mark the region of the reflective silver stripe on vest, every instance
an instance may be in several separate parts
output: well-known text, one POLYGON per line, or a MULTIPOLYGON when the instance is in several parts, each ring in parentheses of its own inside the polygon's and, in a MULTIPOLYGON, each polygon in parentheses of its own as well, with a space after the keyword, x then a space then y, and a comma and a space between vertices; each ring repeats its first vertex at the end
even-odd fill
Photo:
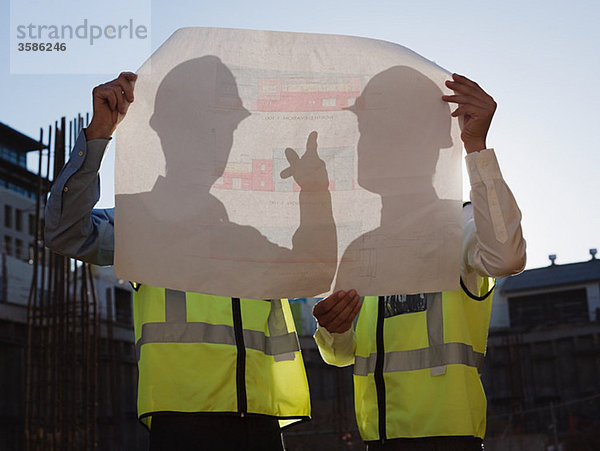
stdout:
MULTIPOLYGON (((270 311, 267 322, 270 338, 276 339, 280 337, 284 337, 288 334, 281 299, 273 299, 269 302, 271 303, 270 311)), ((295 356, 293 352, 278 353, 273 354, 276 361, 294 360, 295 356)), ((245 334, 243 338, 246 338, 245 334)))
MULTIPOLYGON (((484 354, 474 351, 471 345, 460 343, 444 343, 443 316, 443 310, 442 293, 427 293, 427 302, 426 319, 427 323, 428 347, 414 350, 385 352, 383 373, 429 369, 432 377, 445 374, 447 364, 462 364, 476 368, 480 371, 484 358, 484 354)), ((355 356, 354 374, 358 376, 366 376, 375 372, 377 353, 372 353, 367 357, 355 356)))
POLYGON ((169 289, 165 289, 165 322, 187 322, 186 293, 182 291, 169 289))
POLYGON ((443 344, 443 312, 442 293, 426 294, 427 304, 426 316, 427 322, 427 326, 428 342, 430 347, 437 346, 443 344))
MULTIPOLYGON (((442 292, 439 293, 427 294, 427 308, 426 312, 428 340, 429 348, 434 349, 439 353, 441 350, 440 346, 444 344, 443 315, 443 311, 442 292)), ((444 363, 439 365, 431 366, 431 370, 430 373, 432 377, 439 376, 445 374, 446 368, 444 363)), ((441 361, 438 359, 433 359, 436 361, 441 361)))
MULTIPOLYGON (((186 316, 186 303, 185 292, 175 290, 165 289, 165 322, 143 323, 141 333, 141 338, 135 343, 139 361, 141 346, 148 343, 204 343, 236 345, 234 327, 226 325, 218 325, 202 322, 188 322, 186 316)), ((267 355, 273 355, 278 360, 293 360, 295 356, 294 352, 300 350, 297 334, 293 332, 288 334, 282 309, 281 300, 271 301, 271 310, 268 320, 268 325, 271 336, 266 336, 263 332, 243 329, 244 341, 246 348, 257 350, 267 355)))
MULTIPOLYGON (((447 343, 439 346, 405 351, 395 351, 385 353, 384 366, 384 373, 389 372, 409 371, 442 367, 451 364, 462 364, 480 369, 483 362, 484 354, 474 351, 472 346, 462 343, 447 343)), ((368 357, 355 356, 354 374, 358 376, 365 376, 374 373, 377 354, 373 353, 368 357)))
POLYGON ((300 347, 296 333, 287 333, 283 335, 267 337, 264 333, 257 331, 244 329, 243 333, 244 337, 244 341, 247 348, 254 349, 262 352, 267 355, 273 355, 276 361, 287 360, 294 360, 295 356, 294 352, 299 351, 300 347))
MULTIPOLYGON (((226 325, 217 325, 203 322, 171 323, 146 323, 142 325, 142 334, 136 345, 138 356, 141 346, 148 343, 204 343, 236 345, 234 327, 226 325)), ((300 350, 296 333, 287 333, 283 335, 268 338, 263 332, 244 329, 243 333, 246 348, 260 351, 267 355, 277 356, 283 354, 293 353, 300 350)))

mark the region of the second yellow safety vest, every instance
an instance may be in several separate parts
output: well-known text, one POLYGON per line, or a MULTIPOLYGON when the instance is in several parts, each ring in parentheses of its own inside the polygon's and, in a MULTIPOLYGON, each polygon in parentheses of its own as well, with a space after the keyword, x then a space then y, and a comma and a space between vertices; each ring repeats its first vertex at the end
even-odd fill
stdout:
POLYGON ((480 278, 478 294, 470 294, 461 282, 461 289, 457 291, 416 295, 365 297, 356 325, 357 344, 354 371, 355 409, 361 437, 366 441, 383 441, 396 438, 410 438, 444 436, 472 436, 484 438, 486 423, 486 399, 479 375, 486 348, 492 300, 493 279, 480 278))

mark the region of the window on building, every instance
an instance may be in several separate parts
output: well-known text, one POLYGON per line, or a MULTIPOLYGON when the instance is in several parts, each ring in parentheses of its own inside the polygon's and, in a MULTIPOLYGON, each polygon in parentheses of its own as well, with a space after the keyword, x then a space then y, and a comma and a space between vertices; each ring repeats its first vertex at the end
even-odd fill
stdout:
POLYGON ((18 232, 23 230, 23 211, 19 209, 15 209, 15 228, 18 232))
POLYGON ((4 253, 7 255, 12 256, 13 252, 12 245, 12 237, 8 236, 5 236, 4 239, 4 253))
POLYGON ((115 301, 115 314, 116 322, 123 324, 130 325, 132 324, 132 301, 131 292, 122 288, 114 287, 115 301))
POLYGON ((18 165, 22 167, 26 167, 26 154, 0 145, 0 159, 2 159, 18 165))
POLYGON ((19 258, 23 258, 23 241, 20 239, 16 239, 15 242, 15 257, 19 258))
POLYGON ((2 187, 27 197, 31 199, 36 199, 36 193, 33 191, 6 180, 0 180, 0 187, 2 187))
POLYGON ((31 214, 29 214, 28 217, 28 229, 29 235, 34 236, 36 235, 36 226, 35 215, 31 214))
POLYGON ((18 157, 18 153, 16 151, 3 147, 0 150, 0 157, 5 160, 15 164, 19 161, 18 157))
POLYGON ((586 288, 577 289, 523 296, 513 297, 509 298, 509 311, 511 326, 516 327, 532 327, 540 325, 548 325, 562 323, 584 322, 589 320, 586 288))
POLYGON ((12 206, 8 205, 4 205, 4 223, 5 227, 10 228, 12 228, 12 224, 13 220, 12 219, 12 215, 13 211, 12 206))

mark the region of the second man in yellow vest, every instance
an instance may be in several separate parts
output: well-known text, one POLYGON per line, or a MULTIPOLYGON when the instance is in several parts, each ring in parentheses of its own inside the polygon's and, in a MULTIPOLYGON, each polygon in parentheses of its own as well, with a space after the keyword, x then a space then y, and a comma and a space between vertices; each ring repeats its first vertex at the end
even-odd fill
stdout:
MULTIPOLYGON (((486 137, 496 106, 492 98, 474 82, 455 73, 447 85, 456 94, 439 98, 459 105, 452 115, 463 120, 462 139, 467 153, 466 162, 471 183, 471 201, 463 209, 463 242, 459 291, 439 293, 403 293, 400 286, 398 296, 368 296, 361 300, 349 281, 344 279, 343 286, 338 283, 336 292, 315 306, 314 314, 319 324, 315 339, 325 362, 339 366, 354 364, 354 388, 356 417, 361 436, 369 449, 416 450, 482 450, 486 424, 486 400, 479 374, 486 348, 494 282, 493 278, 519 273, 525 266, 525 247, 520 224, 521 214, 513 196, 503 179, 493 149, 487 149, 486 137)), ((361 135, 366 131, 370 137, 386 130, 364 130, 375 123, 369 116, 370 112, 356 109, 361 135)), ((375 77, 361 94, 367 104, 370 90, 380 92, 375 77)), ((394 99, 400 94, 388 91, 386 99, 394 99)), ((398 116, 394 120, 411 120, 398 116)), ((434 98, 422 101, 434 103, 434 98)))

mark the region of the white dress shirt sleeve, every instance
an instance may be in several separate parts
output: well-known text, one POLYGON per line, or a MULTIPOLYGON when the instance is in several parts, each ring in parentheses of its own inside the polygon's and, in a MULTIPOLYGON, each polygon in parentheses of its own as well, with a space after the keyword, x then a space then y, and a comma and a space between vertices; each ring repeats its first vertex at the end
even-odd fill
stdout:
MULTIPOLYGON (((468 290, 477 294, 479 277, 501 277, 518 273, 524 269, 526 261, 526 243, 522 236, 521 221, 521 213, 513 195, 503 178, 493 149, 487 149, 466 155, 466 163, 471 186, 471 204, 463 208, 463 242, 461 268, 461 277, 468 290)), ((356 345, 353 327, 341 334, 329 333, 325 328, 318 326, 314 337, 322 357, 327 363, 338 366, 346 366, 354 363, 354 356, 356 345)))

